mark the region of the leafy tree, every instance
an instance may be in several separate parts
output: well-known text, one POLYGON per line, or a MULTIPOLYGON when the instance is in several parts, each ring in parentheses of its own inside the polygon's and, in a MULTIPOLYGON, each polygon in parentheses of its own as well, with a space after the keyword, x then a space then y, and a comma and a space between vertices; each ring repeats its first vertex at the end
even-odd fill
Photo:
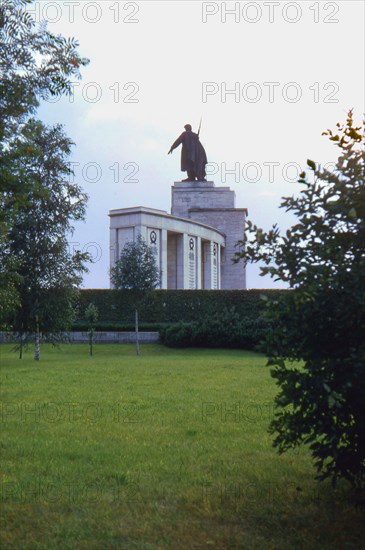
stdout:
POLYGON ((136 348, 136 354, 139 355, 138 328, 138 306, 142 299, 146 299, 149 292, 157 287, 160 283, 160 273, 156 263, 155 257, 151 249, 139 234, 135 242, 128 242, 124 247, 119 258, 111 270, 111 279, 115 288, 122 288, 132 290, 134 296, 135 314, 136 348))
POLYGON ((77 51, 78 44, 76 40, 52 34, 47 29, 44 23, 37 26, 26 8, 33 0, 2 0, 0 7, 0 56, 1 62, 0 85, 0 162, 2 221, 6 221, 13 214, 18 202, 24 203, 23 189, 20 185, 12 169, 13 156, 9 142, 21 132, 22 126, 35 111, 39 105, 40 100, 72 93, 72 78, 80 78, 80 67, 87 64, 88 60, 80 57, 77 51))
POLYGON ((316 468, 318 479, 330 478, 335 486, 337 479, 346 479, 359 491, 364 489, 365 447, 365 195, 364 176, 364 145, 362 128, 354 126, 351 110, 344 125, 338 124, 335 132, 329 130, 323 133, 340 148, 340 153, 335 170, 329 171, 308 159, 308 165, 312 174, 311 179, 303 172, 298 183, 303 187, 299 197, 284 197, 281 207, 297 216, 298 222, 283 235, 275 224, 270 231, 265 232, 250 222, 244 242, 245 252, 237 255, 236 262, 242 257, 247 261, 265 263, 260 272, 288 284, 291 289, 278 299, 268 302, 268 315, 274 329, 268 336, 265 346, 274 377, 280 389, 276 399, 276 414, 269 430, 276 435, 273 443, 282 452, 304 443, 309 445, 316 468))
POLYGON ((17 132, 18 125, 25 122, 29 115, 35 113, 41 99, 47 99, 51 96, 58 96, 64 94, 72 94, 71 78, 80 78, 80 67, 87 64, 88 60, 80 57, 77 51, 78 43, 75 39, 53 34, 47 30, 45 22, 37 26, 32 17, 26 8, 34 0, 2 0, 0 7, 0 53, 1 65, 0 88, 0 141, 2 145, 17 132))
POLYGON ((4 254, 17 261, 18 280, 15 284, 21 303, 12 324, 14 328, 19 333, 22 344, 24 332, 36 333, 35 359, 39 359, 39 331, 51 335, 68 329, 73 317, 73 305, 76 289, 82 281, 82 274, 85 270, 84 264, 88 259, 88 255, 77 252, 73 255, 69 254, 67 236, 73 229, 72 222, 84 218, 87 197, 78 185, 70 182, 71 169, 68 160, 72 144, 63 131, 61 126, 48 127, 38 121, 32 119, 23 126, 21 135, 10 142, 13 156, 13 172, 19 182, 27 190, 24 205, 18 205, 17 213, 8 231, 7 246, 3 249, 4 254), (51 300, 53 311, 49 310, 50 292, 54 293, 51 300))
POLYGON ((71 81, 75 78, 80 78, 80 68, 88 63, 87 59, 81 58, 77 51, 78 44, 75 40, 50 33, 43 22, 37 26, 26 8, 33 0, 1 0, 0 7, 0 181, 0 288, 0 312, 3 320, 19 305, 19 297, 16 292, 15 283, 18 279, 16 262, 6 252, 7 247, 8 231, 17 215, 18 208, 32 207, 28 201, 30 183, 24 179, 20 182, 14 164, 22 152, 18 147, 16 155, 13 148, 14 138, 21 135, 23 126, 36 111, 40 101, 49 98, 71 93, 72 89, 71 81))
POLYGON ((9 325, 9 320, 11 316, 20 306, 20 297, 16 288, 16 282, 19 278, 16 269, 16 260, 7 256, 6 261, 3 254, 0 257, 0 330, 6 330, 11 329, 11 325, 9 325))
POLYGON ((88 331, 89 343, 89 355, 92 356, 93 354, 93 338, 95 330, 95 329, 94 325, 98 319, 98 313, 99 315, 98 308, 92 303, 90 303, 85 310, 85 318, 87 322, 89 327, 88 331))

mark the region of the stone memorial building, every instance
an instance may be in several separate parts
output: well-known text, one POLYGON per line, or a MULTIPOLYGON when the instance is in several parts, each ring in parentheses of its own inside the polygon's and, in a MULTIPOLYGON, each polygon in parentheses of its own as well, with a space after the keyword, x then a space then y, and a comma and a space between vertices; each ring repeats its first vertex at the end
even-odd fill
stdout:
POLYGON ((236 264, 232 264, 232 257, 237 250, 236 243, 243 238, 247 212, 246 208, 235 208, 235 193, 228 187, 216 187, 212 181, 198 181, 190 182, 178 181, 172 187, 172 200, 171 215, 165 211, 140 206, 128 208, 114 209, 109 212, 110 220, 110 267, 112 267, 127 242, 134 241, 139 234, 153 249, 161 275, 161 289, 246 289, 245 268, 242 261, 236 264))

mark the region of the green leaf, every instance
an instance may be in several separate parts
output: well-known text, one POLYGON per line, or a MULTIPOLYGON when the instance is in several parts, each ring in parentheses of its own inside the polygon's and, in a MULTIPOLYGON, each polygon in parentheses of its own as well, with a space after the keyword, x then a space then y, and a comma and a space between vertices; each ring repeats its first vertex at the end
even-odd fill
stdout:
POLYGON ((329 394, 328 398, 328 402, 329 408, 333 408, 336 404, 336 400, 332 394, 329 394))
POLYGON ((357 213, 355 208, 351 208, 348 214, 349 217, 353 219, 356 219, 357 217, 357 213))

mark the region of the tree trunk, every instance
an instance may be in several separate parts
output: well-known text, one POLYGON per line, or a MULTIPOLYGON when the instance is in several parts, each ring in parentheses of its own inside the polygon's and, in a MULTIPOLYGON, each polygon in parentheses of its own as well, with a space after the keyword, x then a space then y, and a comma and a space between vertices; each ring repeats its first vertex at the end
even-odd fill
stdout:
POLYGON ((19 353, 19 359, 22 359, 23 355, 23 332, 21 332, 20 335, 19 353))
POLYGON ((139 355, 139 343, 138 326, 138 311, 136 308, 135 313, 135 325, 136 343, 136 355, 139 355))
POLYGON ((89 332, 89 355, 92 356, 93 354, 93 329, 90 329, 89 332))
POLYGON ((34 355, 34 359, 37 361, 39 361, 40 357, 40 342, 39 325, 38 316, 36 316, 36 329, 35 340, 34 355))

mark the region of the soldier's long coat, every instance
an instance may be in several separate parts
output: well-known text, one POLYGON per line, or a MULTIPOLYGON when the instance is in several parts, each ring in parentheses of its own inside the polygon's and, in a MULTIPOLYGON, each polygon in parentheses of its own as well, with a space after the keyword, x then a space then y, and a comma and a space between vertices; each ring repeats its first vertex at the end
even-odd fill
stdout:
POLYGON ((171 147, 172 150, 182 144, 181 157, 181 171, 186 172, 190 167, 190 161, 194 162, 194 169, 196 174, 199 179, 203 179, 205 175, 205 166, 207 163, 207 156, 204 148, 201 143, 197 134, 191 131, 184 131, 175 141, 171 147))

